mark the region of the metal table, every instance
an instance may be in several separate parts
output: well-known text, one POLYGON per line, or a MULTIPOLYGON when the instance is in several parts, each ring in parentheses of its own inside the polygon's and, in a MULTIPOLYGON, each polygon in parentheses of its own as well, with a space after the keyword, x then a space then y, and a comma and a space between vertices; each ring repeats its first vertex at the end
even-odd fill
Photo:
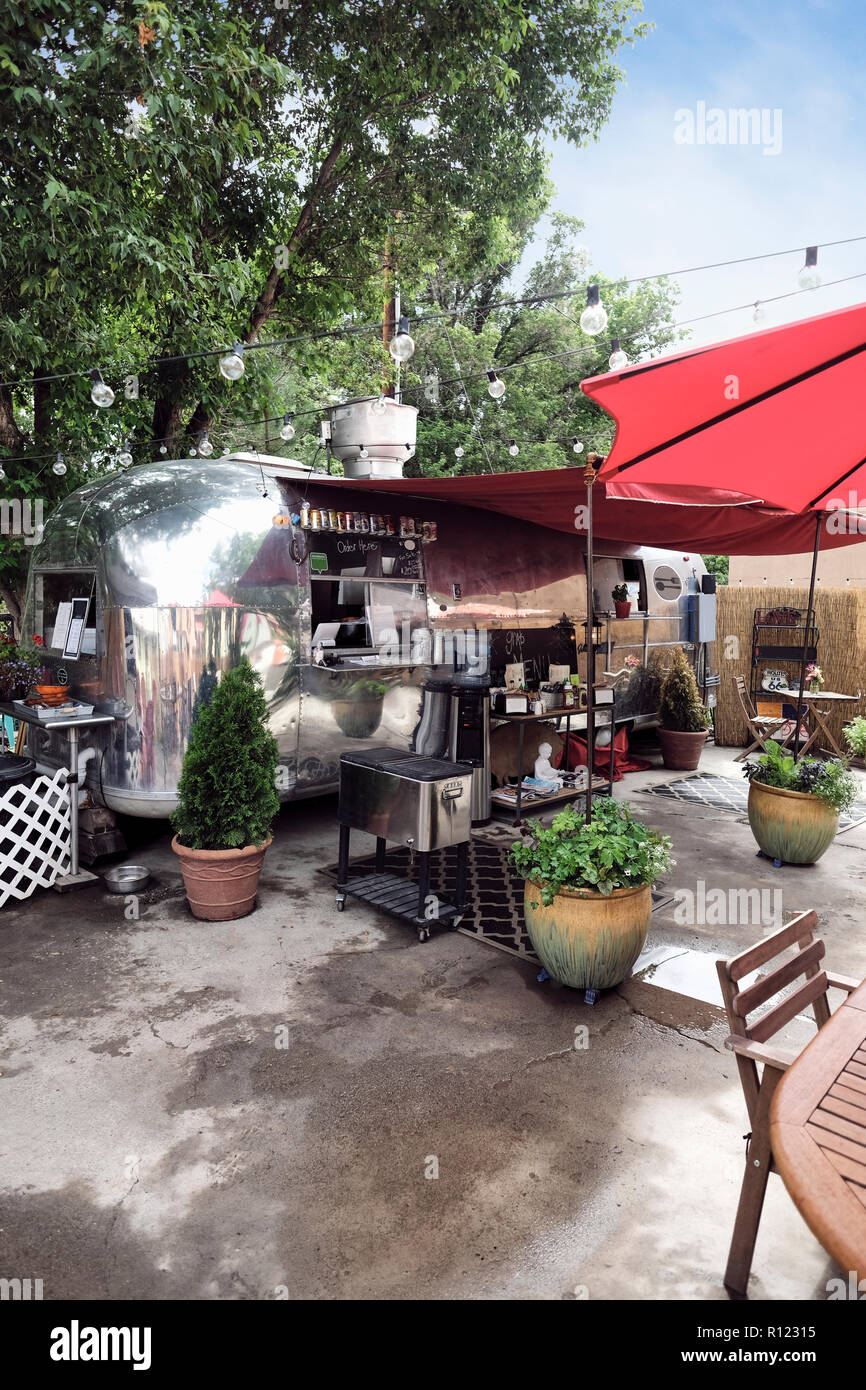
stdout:
POLYGON ((10 703, 0 703, 0 715, 7 714, 22 722, 48 731, 65 733, 68 745, 68 780, 70 803, 70 873, 57 878, 53 886, 57 892, 98 881, 98 876, 79 867, 78 821, 78 765, 79 733, 80 729, 115 723, 114 715, 94 714, 76 717, 70 716, 61 716, 57 719, 40 719, 37 715, 10 703))
MULTIPOLYGON (((608 796, 613 796, 613 780, 614 758, 613 742, 615 727, 614 704, 596 705, 595 731, 609 726, 611 734, 609 777, 599 777, 588 763, 587 768, 588 780, 586 788, 571 788, 531 801, 527 809, 532 813, 555 806, 560 807, 582 797, 586 798, 605 788, 608 796), (607 717, 598 717, 603 711, 608 711, 607 717)), ((566 719, 565 748, 567 755, 572 718, 585 718, 585 711, 571 706, 542 712, 541 714, 491 714, 491 721, 518 724, 518 774, 517 793, 512 824, 516 827, 521 823, 524 746, 525 725, 555 721, 559 733, 559 721, 566 719)), ((509 807, 493 799, 491 805, 508 814, 509 807)), ((590 755, 589 749, 587 755, 594 765, 595 751, 590 755)))

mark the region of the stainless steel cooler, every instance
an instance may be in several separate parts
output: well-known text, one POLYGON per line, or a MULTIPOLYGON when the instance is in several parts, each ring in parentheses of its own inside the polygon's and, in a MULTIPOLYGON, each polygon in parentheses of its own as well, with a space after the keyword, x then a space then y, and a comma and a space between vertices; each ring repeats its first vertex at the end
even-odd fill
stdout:
POLYGON ((456 928, 465 910, 466 870, 470 829, 472 769, 463 764, 416 756, 392 749, 378 748, 362 754, 346 753, 341 756, 339 809, 340 839, 337 897, 337 910, 343 910, 347 895, 355 896, 415 925, 420 941, 429 938, 431 924, 444 923, 456 928), (455 902, 446 902, 429 892, 431 853, 454 847, 457 851, 455 902), (349 841, 352 828, 376 835, 376 872, 349 879, 349 841), (385 873, 386 845, 388 841, 408 847, 418 872, 415 884, 401 874, 385 873))

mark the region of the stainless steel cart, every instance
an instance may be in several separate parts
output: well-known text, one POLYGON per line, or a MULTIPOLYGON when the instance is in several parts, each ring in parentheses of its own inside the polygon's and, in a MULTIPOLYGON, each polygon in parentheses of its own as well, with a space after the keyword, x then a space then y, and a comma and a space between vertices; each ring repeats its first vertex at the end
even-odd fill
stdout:
POLYGON ((457 928, 465 911, 472 771, 467 765, 414 756, 399 750, 378 747, 362 754, 346 753, 341 756, 338 818, 340 826, 338 878, 336 895, 337 909, 343 911, 347 896, 353 896, 415 926, 420 941, 429 939, 431 926, 437 923, 457 928), (457 847, 457 871, 454 903, 430 893, 430 854, 452 846, 457 847), (349 878, 350 833, 353 828, 376 836, 375 873, 349 878), (385 873, 385 854, 388 841, 409 847, 418 870, 415 884, 401 874, 385 873))

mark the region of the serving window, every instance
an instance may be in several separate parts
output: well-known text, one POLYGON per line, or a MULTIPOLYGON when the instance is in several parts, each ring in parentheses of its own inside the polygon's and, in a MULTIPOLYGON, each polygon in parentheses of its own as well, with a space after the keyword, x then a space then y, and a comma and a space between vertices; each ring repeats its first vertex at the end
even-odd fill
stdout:
POLYGON ((96 608, 95 599, 95 572, 83 569, 67 570, 45 570, 36 570, 34 578, 33 633, 41 639, 46 654, 67 660, 95 660, 97 656, 96 608))
POLYGON ((390 663, 405 646, 408 663, 413 645, 427 629, 427 605, 420 542, 382 537, 324 535, 313 538, 308 558, 312 604, 311 630, 312 648, 345 656, 383 654, 390 663))

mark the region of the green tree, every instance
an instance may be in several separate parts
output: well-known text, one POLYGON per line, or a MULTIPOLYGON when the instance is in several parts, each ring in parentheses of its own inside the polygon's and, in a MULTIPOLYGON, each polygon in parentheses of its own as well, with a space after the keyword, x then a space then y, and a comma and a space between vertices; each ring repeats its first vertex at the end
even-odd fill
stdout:
POLYGON ((729 576, 730 558, 727 556, 703 555, 702 558, 709 573, 716 575, 717 585, 727 585, 729 582, 729 576))
MULTIPOLYGON (((638 0, 485 1, 393 0, 290 0, 283 9, 266 0, 228 7, 220 0, 145 0, 137 7, 90 0, 0 0, 0 235, 0 332, 5 381, 39 377, 37 386, 0 386, 0 447, 27 458, 6 467, 14 492, 53 500, 111 459, 130 432, 137 461, 144 461, 163 438, 170 453, 187 452, 203 428, 214 429, 227 411, 251 419, 287 406, 273 397, 285 373, 263 353, 251 353, 244 380, 229 385, 204 353, 220 344, 348 324, 381 279, 386 250, 408 304, 447 252, 456 264, 461 243, 508 247, 508 219, 533 208, 546 183, 545 136, 556 135, 578 144, 598 136, 622 75, 615 56, 648 28, 633 22, 638 0), (99 364, 120 397, 113 411, 95 411, 84 375, 48 380, 54 369, 73 372, 99 364), (52 473, 50 460, 58 448, 77 462, 61 480, 52 473), (146 359, 169 354, 177 360, 148 367, 146 359), (124 397, 123 378, 138 376, 124 397)), ((24 556, 7 546, 0 560, 0 593, 17 609, 24 556)), ((320 345, 296 351, 296 369, 314 373, 323 361, 320 345)), ((376 375, 388 364, 379 345, 376 375)))

